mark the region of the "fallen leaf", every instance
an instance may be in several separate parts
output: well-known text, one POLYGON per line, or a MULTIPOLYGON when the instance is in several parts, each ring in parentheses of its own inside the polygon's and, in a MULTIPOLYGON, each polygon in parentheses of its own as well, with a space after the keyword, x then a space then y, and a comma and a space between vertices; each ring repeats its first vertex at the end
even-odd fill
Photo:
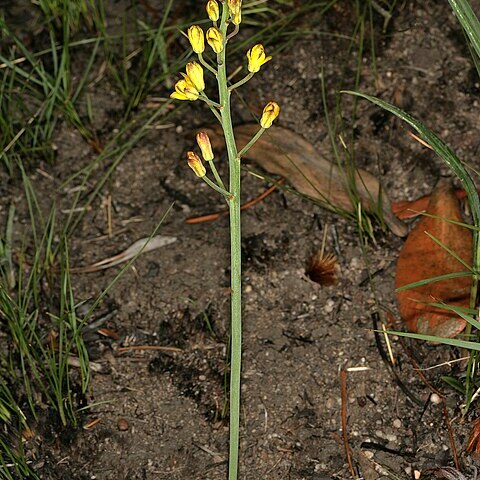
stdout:
MULTIPOLYGON (((425 212, 428 206, 431 197, 427 195, 414 200, 399 201, 392 203, 392 211, 397 218, 404 220, 418 216, 425 212)), ((455 192, 455 196, 460 200, 466 198, 466 191, 458 188, 455 192)))
POLYGON ((77 273, 90 273, 109 268, 130 260, 141 253, 146 253, 153 250, 170 244, 176 241, 176 237, 172 237, 160 235, 156 235, 158 236, 143 238, 133 243, 132 245, 122 252, 116 255, 107 258, 88 266, 82 267, 72 268, 70 272, 77 273))
POLYGON ((471 433, 467 444, 466 451, 469 453, 476 453, 476 454, 480 453, 480 417, 476 419, 471 433))
MULTIPOLYGON (((441 219, 423 216, 410 233, 404 244, 399 256, 396 273, 396 288, 412 283, 446 274, 465 271, 467 268, 425 233, 427 232, 445 245, 468 264, 472 262, 472 235, 470 229, 442 220, 447 219, 463 223, 460 204, 449 181, 441 180, 437 185, 430 198, 426 212, 441 219)), ((453 306, 468 307, 472 280, 470 276, 444 280, 397 292, 400 313, 410 331, 450 338, 456 336, 465 328, 466 322, 453 312, 427 305, 419 302, 442 302, 453 306)))
MULTIPOLYGON (((285 177, 290 184, 299 192, 325 204, 342 209, 351 213, 355 213, 355 209, 350 196, 345 172, 322 156, 316 148, 302 137, 291 131, 280 127, 274 126, 267 131, 244 156, 252 160, 267 172, 285 177)), ((404 237, 407 233, 407 226, 393 215, 388 197, 375 176, 361 169, 357 169, 355 177, 356 189, 363 209, 370 212, 379 210, 378 202, 380 201, 384 220, 394 234, 404 237)), ((258 125, 254 124, 240 125, 234 130, 239 150, 246 144, 258 130, 258 125)), ((201 129, 208 133, 211 139, 214 149, 219 150, 224 148, 223 134, 219 128, 201 129)))

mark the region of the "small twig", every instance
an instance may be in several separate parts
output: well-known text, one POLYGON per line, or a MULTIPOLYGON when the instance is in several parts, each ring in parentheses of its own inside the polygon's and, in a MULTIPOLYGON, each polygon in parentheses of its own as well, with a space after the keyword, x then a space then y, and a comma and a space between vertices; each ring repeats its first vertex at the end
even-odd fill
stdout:
POLYGON ((347 424, 347 370, 342 369, 340 373, 341 393, 341 405, 342 433, 344 448, 345 448, 346 458, 352 478, 355 479, 357 478, 354 467, 352 462, 350 449, 348 441, 347 424))
POLYGON ((179 348, 175 347, 162 346, 152 345, 132 345, 134 346, 119 347, 114 350, 118 352, 123 352, 141 350, 150 350, 163 351, 182 352, 183 350, 179 348))
MULTIPOLYGON (((201 223, 218 220, 218 219, 229 215, 229 211, 225 209, 225 211, 208 214, 201 216, 188 218, 186 221, 187 224, 194 224, 201 223)), ((257 197, 241 205, 241 210, 244 210, 252 206, 261 201, 273 192, 277 187, 279 185, 284 183, 285 179, 281 178, 275 184, 270 187, 257 197)))
POLYGON ((395 368, 391 363, 382 345, 378 326, 379 316, 377 312, 371 315, 376 346, 381 358, 384 363, 388 368, 392 375, 397 385, 408 398, 414 403, 418 406, 422 407, 424 403, 413 394, 411 390, 403 383, 398 374, 395 368))
POLYGON ((410 360, 415 371, 422 381, 432 393, 434 393, 438 395, 442 402, 444 419, 448 432, 449 439, 453 457, 456 469, 460 472, 460 469, 453 431, 449 417, 447 408, 446 401, 444 394, 432 385, 421 370, 418 364, 414 358, 410 351, 406 346, 404 342, 400 338, 400 342, 410 360))

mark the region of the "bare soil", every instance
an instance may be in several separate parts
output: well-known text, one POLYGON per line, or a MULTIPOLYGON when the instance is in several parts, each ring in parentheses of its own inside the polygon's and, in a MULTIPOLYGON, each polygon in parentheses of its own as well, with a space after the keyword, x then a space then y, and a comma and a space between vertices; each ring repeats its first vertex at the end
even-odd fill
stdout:
MULTIPOLYGON (((356 224, 281 189, 243 213, 244 342, 241 435, 241 479, 350 479, 342 438, 340 370, 364 366, 348 373, 346 406, 349 442, 357 472, 365 479, 413 478, 416 469, 427 479, 427 469, 454 464, 443 406, 419 376, 414 361, 423 369, 462 356, 454 349, 394 339, 392 345, 396 366, 389 368, 384 339, 373 334, 378 310, 396 312, 394 289, 395 262, 403 240, 377 228, 375 242, 369 241, 364 255, 356 224), (319 251, 325 228, 328 232, 326 250, 337 254, 340 267, 338 284, 323 288, 306 277, 305 268, 310 256, 319 251), (367 266, 374 277, 369 284, 367 266)), ((159 233, 178 238, 174 244, 140 256, 133 267, 122 276, 96 312, 96 319, 111 313, 103 326, 119 333, 118 341, 93 334, 87 343, 93 360, 104 365, 108 373, 94 373, 89 401, 99 403, 82 419, 83 425, 97 418, 102 420, 91 429, 61 432, 45 420, 29 446, 41 462, 41 479, 170 479, 226 479, 228 422, 226 402, 229 310, 229 219, 187 226, 186 218, 224 209, 220 198, 197 180, 182 159, 193 144, 195 128, 213 121, 204 107, 192 104, 179 111, 171 128, 155 129, 125 157, 74 234, 70 247, 72 266, 86 265, 124 250, 136 240, 149 235, 167 208, 175 202, 159 233), (110 195, 113 207, 113 236, 109 238, 103 202, 110 195), (179 349, 117 352, 118 346, 153 345, 179 349)), ((383 18, 374 11, 375 48, 375 61, 370 47, 364 55, 360 89, 396 103, 431 126, 469 165, 478 167, 480 143, 478 113, 480 88, 463 35, 446 1, 400 1, 386 32, 382 32, 383 18)), ((248 105, 234 101, 236 123, 249 122, 271 98, 283 106, 278 124, 307 138, 324 155, 331 155, 321 95, 320 75, 323 67, 330 107, 334 109, 335 91, 354 86, 356 54, 348 51, 350 40, 332 35, 303 35, 269 63, 241 92, 248 105)), ((350 112, 351 99, 343 97, 345 127, 355 127, 356 163, 379 177, 392 200, 412 199, 430 192, 440 176, 450 174, 439 158, 411 138, 401 123, 363 100, 358 102, 355 125, 350 112)), ((60 189, 61 181, 96 157, 90 146, 65 124, 58 130, 56 163, 31 169, 30 176, 38 194, 46 203, 52 191, 58 190, 66 209, 72 197, 60 189)), ((423 372, 430 383, 445 393, 448 417, 462 467, 467 474, 473 471, 472 460, 463 451, 472 421, 460 417, 461 396, 441 382, 441 375, 461 376, 462 364, 456 363, 423 372)), ((121 114, 122 102, 106 81, 91 87, 99 137, 107 139, 121 114)), ((333 34, 349 34, 356 19, 349 2, 340 2, 317 25, 305 17, 298 26, 333 34)), ((73 276, 77 301, 92 300, 116 277, 117 267, 100 272, 73 276)), ((254 198, 266 188, 266 184, 244 171, 243 179, 244 199, 254 198)), ((6 187, 9 199, 21 195, 20 185, 13 182, 6 187)), ((18 222, 28 225, 28 215, 20 207, 18 222)), ((167 96, 169 89, 160 87, 158 96, 167 96)), ((220 171, 226 176, 226 163, 219 162, 220 171)))

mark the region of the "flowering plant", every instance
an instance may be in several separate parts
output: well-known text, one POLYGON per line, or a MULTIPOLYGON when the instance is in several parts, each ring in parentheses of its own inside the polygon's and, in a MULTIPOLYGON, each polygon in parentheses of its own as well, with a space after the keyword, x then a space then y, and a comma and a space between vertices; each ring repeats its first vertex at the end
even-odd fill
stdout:
POLYGON ((216 191, 223 195, 229 206, 231 241, 231 364, 230 387, 230 434, 229 457, 229 480, 236 480, 238 476, 238 454, 239 432, 242 325, 241 294, 241 261, 240 176, 241 158, 273 122, 279 116, 280 106, 271 100, 265 107, 261 116, 259 130, 241 151, 237 150, 231 116, 231 93, 252 78, 272 57, 266 55, 264 46, 260 44, 255 45, 247 51, 248 72, 244 78, 233 85, 229 84, 227 73, 226 54, 228 42, 238 33, 242 19, 242 0, 209 0, 206 5, 206 11, 213 24, 205 33, 199 25, 189 27, 187 35, 193 51, 198 57, 198 62, 192 61, 186 65, 186 72, 176 84, 171 98, 184 101, 204 101, 220 123, 223 129, 227 149, 229 165, 229 185, 227 189, 215 166, 214 155, 209 137, 206 133, 200 132, 196 139, 202 156, 212 173, 213 180, 207 176, 207 171, 199 155, 191 150, 187 154, 187 160, 194 173, 216 191), (210 99, 205 92, 204 69, 216 77, 218 88, 218 102, 210 99), (206 42, 216 55, 216 65, 212 65, 203 58, 206 42))

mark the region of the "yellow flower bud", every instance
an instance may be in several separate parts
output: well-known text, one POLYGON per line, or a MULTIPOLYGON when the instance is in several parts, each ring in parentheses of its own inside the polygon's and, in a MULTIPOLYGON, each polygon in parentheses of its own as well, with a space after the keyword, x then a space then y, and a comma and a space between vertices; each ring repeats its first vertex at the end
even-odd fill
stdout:
POLYGON ((263 64, 271 60, 271 56, 266 57, 263 45, 262 44, 258 44, 253 47, 247 52, 248 64, 248 68, 249 72, 254 73, 258 72, 263 64))
POLYGON ((241 16, 242 0, 228 0, 228 5, 232 22, 236 25, 240 25, 242 17, 241 16))
POLYGON ((210 161, 214 159, 214 155, 212 149, 212 147, 208 134, 204 132, 199 132, 196 136, 197 143, 201 150, 202 154, 203 157, 205 161, 210 161))
POLYGON ((192 25, 194 26, 189 27, 188 32, 187 31, 189 40, 194 52, 198 54, 203 52, 205 48, 204 33, 201 27, 197 25, 192 25))
POLYGON ((269 102, 265 107, 261 116, 260 123, 262 128, 267 129, 271 127, 273 122, 278 116, 280 112, 280 106, 275 102, 269 102))
POLYGON ((194 86, 199 93, 205 89, 204 74, 202 66, 196 62, 191 62, 186 64, 186 73, 189 79, 194 86))
POLYGON ((175 86, 175 92, 171 93, 170 97, 175 99, 182 100, 189 100, 193 101, 198 99, 199 93, 193 84, 185 74, 183 81, 182 79, 178 81, 175 86))
POLYGON ((216 0, 210 0, 207 2, 206 9, 207 13, 211 21, 216 22, 219 18, 219 8, 218 4, 216 0))
POLYGON ((206 174, 206 170, 201 160, 198 155, 191 151, 187 152, 187 161, 189 166, 194 172, 198 177, 204 177, 206 174))
POLYGON ((207 30, 206 37, 208 43, 214 51, 214 52, 218 54, 219 53, 223 50, 223 39, 222 34, 219 29, 215 28, 216 27, 212 27, 207 30))

